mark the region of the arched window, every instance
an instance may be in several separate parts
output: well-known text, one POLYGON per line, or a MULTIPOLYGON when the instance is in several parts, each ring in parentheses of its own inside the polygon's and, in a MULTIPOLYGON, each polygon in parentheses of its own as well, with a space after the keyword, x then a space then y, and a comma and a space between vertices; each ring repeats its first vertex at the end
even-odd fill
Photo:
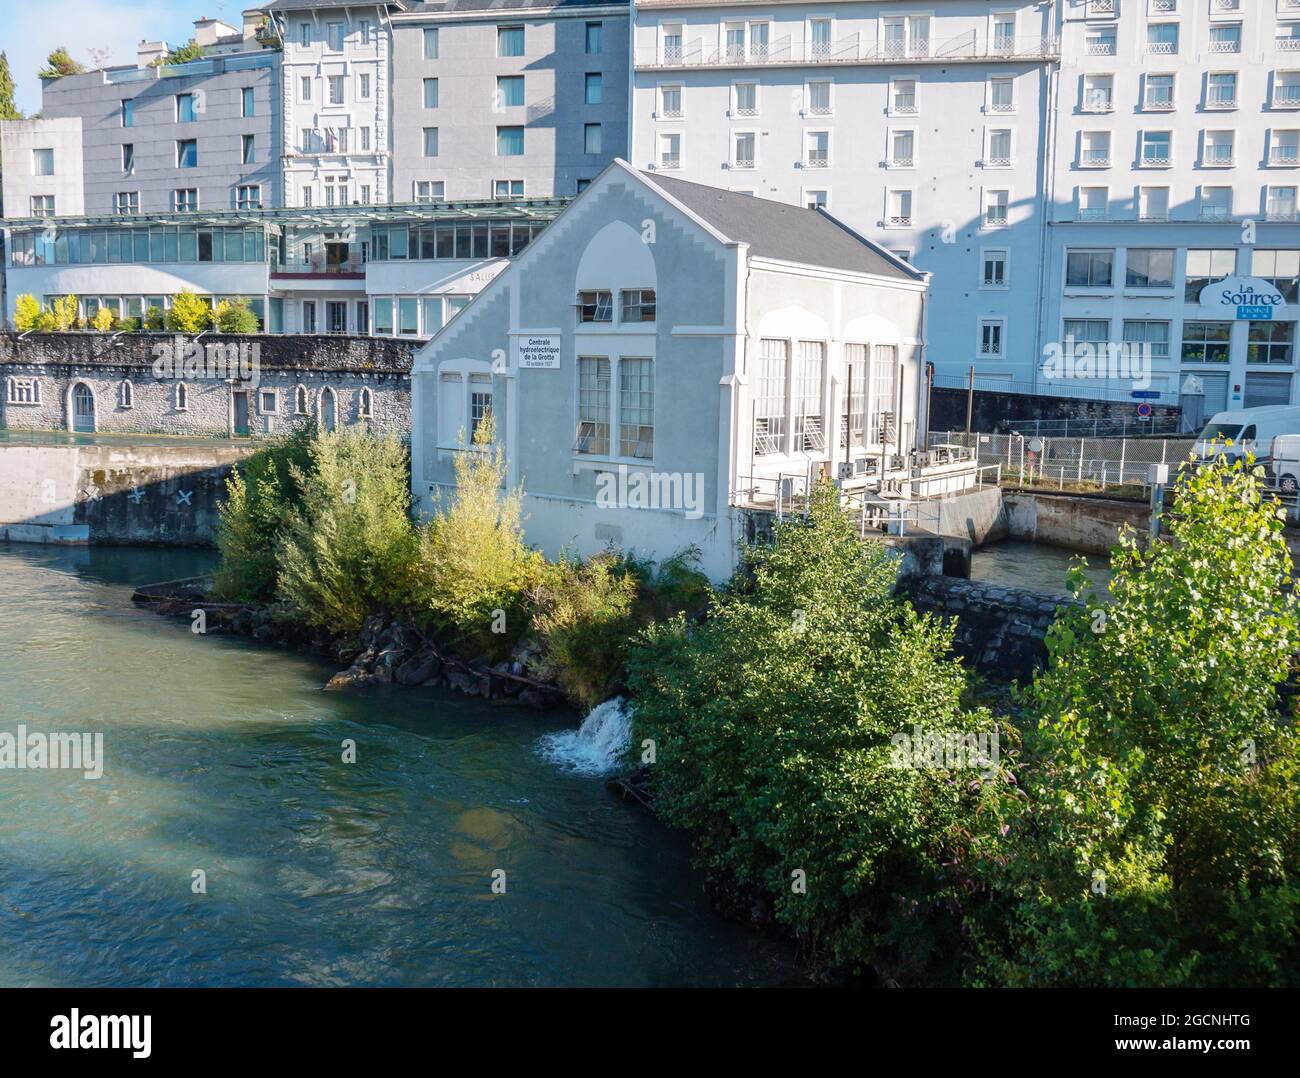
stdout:
POLYGON ((183 382, 178 382, 175 387, 175 409, 183 411, 188 410, 188 386, 183 382))
POLYGON ((119 391, 119 404, 122 409, 132 409, 134 401, 133 383, 128 379, 124 379, 120 384, 119 391))
POLYGON ((41 400, 40 378, 25 378, 9 377, 6 381, 6 401, 11 404, 39 404, 41 400))
POLYGON ((335 391, 330 387, 326 386, 322 390, 318 399, 319 425, 323 431, 334 431, 337 423, 337 397, 335 391))
POLYGON ((308 393, 306 387, 300 384, 296 387, 294 399, 294 410, 295 414, 300 416, 308 414, 308 393))
POLYGON ((359 393, 358 404, 358 417, 361 419, 370 419, 373 415, 373 400, 371 388, 366 387, 362 387, 359 393))
POLYGON ((94 432, 96 428, 95 401, 93 391, 85 382, 78 382, 71 388, 70 405, 71 429, 75 432, 94 432))

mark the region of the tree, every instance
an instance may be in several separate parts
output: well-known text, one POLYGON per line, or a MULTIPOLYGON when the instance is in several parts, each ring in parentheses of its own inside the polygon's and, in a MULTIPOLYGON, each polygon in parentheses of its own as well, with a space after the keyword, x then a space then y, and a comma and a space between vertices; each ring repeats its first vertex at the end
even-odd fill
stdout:
POLYGON ((112 330, 116 320, 112 310, 106 306, 100 306, 90 321, 91 328, 98 332, 108 332, 112 330))
POLYGON ((81 74, 85 72, 84 66, 72 58, 65 46, 59 46, 50 53, 47 58, 47 65, 38 74, 41 79, 59 78, 63 76, 81 74))
POLYGON ((1086 607, 1059 619, 1048 635, 1049 666, 1034 682, 1029 700, 1040 716, 1017 768, 1021 786, 1009 796, 983 862, 985 884, 1008 899, 1004 923, 986 928, 987 978, 1011 984, 1164 985, 1297 984, 1300 979, 1300 735, 1277 690, 1289 677, 1300 636, 1282 508, 1261 488, 1261 469, 1221 457, 1208 467, 1185 466, 1176 483, 1167 539, 1144 548, 1130 531, 1113 553, 1109 604, 1103 604, 1080 584, 1086 607))
POLYGON ((672 823, 689 829, 708 868, 763 894, 779 920, 798 930, 815 954, 837 963, 875 963, 908 980, 954 981, 953 961, 962 952, 950 866, 963 863, 978 806, 988 798, 992 780, 972 753, 967 766, 919 766, 898 740, 921 731, 947 746, 993 732, 989 715, 962 709, 965 674, 949 654, 952 632, 893 595, 897 563, 878 543, 863 543, 839 506, 837 490, 825 481, 814 490, 807 521, 791 518, 777 524, 774 543, 742 547, 742 567, 732 588, 717 597, 704 624, 690 627, 683 618, 651 627, 630 656, 628 684, 634 700, 634 744, 654 743, 656 757, 650 772, 658 810, 672 823))
POLYGON ((0 51, 0 120, 23 120, 23 113, 16 107, 15 96, 15 86, 6 52, 0 51))
POLYGON ((17 332, 26 332, 37 328, 43 312, 40 302, 31 294, 21 294, 15 299, 14 324, 17 332))
POLYGON ((217 328, 221 333, 236 334, 256 334, 261 327, 256 315, 251 309, 250 300, 239 296, 234 301, 223 300, 219 302, 214 312, 214 320, 217 328))
POLYGON ((64 295, 56 298, 53 303, 51 311, 52 319, 52 330, 59 332, 65 332, 78 327, 80 320, 80 316, 77 298, 75 295, 64 295))
POLYGON ((172 307, 165 313, 165 327, 172 332, 189 333, 199 333, 212 327, 213 312, 208 300, 187 289, 183 289, 173 296, 172 307))
POLYGON ((205 54, 202 47, 192 37, 186 44, 158 58, 154 62, 155 66, 180 64, 202 59, 205 54))

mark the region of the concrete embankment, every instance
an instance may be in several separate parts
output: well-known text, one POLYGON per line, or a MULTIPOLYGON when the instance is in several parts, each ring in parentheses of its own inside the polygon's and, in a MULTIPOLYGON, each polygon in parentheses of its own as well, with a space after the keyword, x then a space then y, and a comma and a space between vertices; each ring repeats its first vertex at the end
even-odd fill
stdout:
POLYGON ((203 546, 213 544, 219 504, 232 466, 258 449, 247 443, 214 443, 210 445, 173 445, 161 441, 157 444, 105 445, 0 446, 0 540, 41 543, 203 546))

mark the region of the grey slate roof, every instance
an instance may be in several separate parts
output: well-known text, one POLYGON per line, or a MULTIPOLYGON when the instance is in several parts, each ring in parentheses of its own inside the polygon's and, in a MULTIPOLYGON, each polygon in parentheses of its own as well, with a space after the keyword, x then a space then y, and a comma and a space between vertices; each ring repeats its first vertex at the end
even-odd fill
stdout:
POLYGON ((666 192, 730 240, 749 244, 750 255, 912 281, 922 280, 923 274, 824 212, 703 185, 656 173, 641 173, 649 181, 666 192))
POLYGON ((400 10, 406 10, 412 5, 404 0, 273 0, 262 5, 257 10, 277 13, 346 7, 359 8, 384 6, 400 10))

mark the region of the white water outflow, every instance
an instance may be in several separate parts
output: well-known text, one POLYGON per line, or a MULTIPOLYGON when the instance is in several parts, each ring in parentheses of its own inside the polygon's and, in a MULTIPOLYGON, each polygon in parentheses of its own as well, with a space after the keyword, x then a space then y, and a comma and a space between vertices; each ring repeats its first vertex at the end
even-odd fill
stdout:
POLYGON ((586 774, 598 775, 610 773, 624 766, 622 758, 631 741, 631 711, 623 697, 614 697, 594 707, 576 730, 566 730, 544 735, 538 742, 538 752, 544 758, 566 770, 586 774))

